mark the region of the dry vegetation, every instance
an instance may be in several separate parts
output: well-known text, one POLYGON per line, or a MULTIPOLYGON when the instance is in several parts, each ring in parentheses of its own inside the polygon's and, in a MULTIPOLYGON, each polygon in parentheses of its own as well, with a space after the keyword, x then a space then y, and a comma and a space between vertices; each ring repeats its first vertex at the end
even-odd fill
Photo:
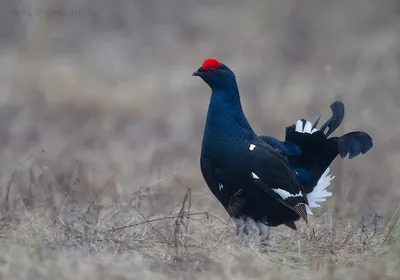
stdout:
POLYGON ((306 0, 234 1, 155 0, 151 1, 68 1, 22 1, 0 0, 0 125, 1 235, 0 279, 311 279, 399 279, 400 228, 397 224, 400 193, 398 178, 400 174, 400 109, 400 6, 397 0, 358 0, 316 1, 306 0), (272 229, 269 246, 260 247, 256 238, 239 241, 226 214, 203 182, 199 168, 200 145, 209 95, 208 88, 190 75, 206 56, 216 56, 237 72, 245 112, 258 132, 283 137, 284 127, 300 117, 313 118, 330 115, 329 104, 336 99, 344 100, 347 110, 342 132, 356 129, 370 132, 376 144, 367 155, 351 160, 337 161, 333 171, 337 176, 333 187, 334 197, 311 219, 308 227, 300 222, 298 232, 282 227, 272 229))

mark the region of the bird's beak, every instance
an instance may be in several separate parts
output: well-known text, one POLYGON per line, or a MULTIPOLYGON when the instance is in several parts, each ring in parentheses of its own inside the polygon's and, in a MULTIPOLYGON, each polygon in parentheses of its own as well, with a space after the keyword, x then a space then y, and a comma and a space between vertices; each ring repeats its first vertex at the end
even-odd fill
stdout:
POLYGON ((200 78, 201 74, 198 70, 197 70, 193 72, 192 76, 199 76, 200 78))
POLYGON ((202 77, 204 73, 204 71, 202 67, 199 68, 195 71, 193 72, 192 76, 195 76, 202 77))

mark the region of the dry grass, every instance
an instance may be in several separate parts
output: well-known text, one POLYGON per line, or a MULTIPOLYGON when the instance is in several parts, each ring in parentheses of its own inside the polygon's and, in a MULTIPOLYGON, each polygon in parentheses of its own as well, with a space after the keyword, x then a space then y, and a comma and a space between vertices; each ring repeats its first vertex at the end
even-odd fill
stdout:
POLYGON ((1 1, 0 34, 0 125, 1 239, 0 277, 10 279, 326 279, 397 279, 399 274, 400 228, 397 223, 400 194, 398 186, 400 147, 399 143, 400 33, 398 0, 312 1, 308 0, 238 1, 178 1, 74 1, 68 4, 40 0, 15 2, 1 1), (209 94, 206 86, 190 75, 206 56, 215 56, 227 63, 237 74, 245 111, 257 132, 283 137, 284 127, 300 117, 312 118, 329 116, 329 104, 336 99, 343 100, 347 108, 343 131, 362 130, 369 132, 375 140, 375 146, 367 155, 351 160, 338 161, 334 169, 336 175, 333 198, 311 218, 308 227, 301 222, 297 232, 281 227, 272 229, 270 243, 265 248, 258 245, 257 238, 239 240, 226 214, 205 185, 199 169, 200 145, 209 94))
POLYGON ((52 194, 42 191, 43 197, 11 211, 4 211, 2 223, 2 251, 1 272, 3 277, 14 277, 20 279, 52 279, 56 277, 63 279, 141 279, 146 276, 152 279, 200 278, 259 279, 333 279, 346 277, 346 279, 382 279, 396 279, 399 272, 397 258, 400 248, 398 242, 397 213, 392 214, 393 220, 386 224, 376 217, 371 220, 332 220, 331 212, 312 218, 308 226, 301 225, 297 233, 285 228, 274 229, 268 246, 260 246, 256 237, 240 241, 235 234, 231 222, 208 211, 197 211, 191 207, 192 194, 189 189, 180 203, 168 213, 148 215, 140 209, 154 199, 159 200, 158 194, 139 191, 116 202, 113 206, 101 209, 92 203, 85 205, 74 203, 67 194, 61 210, 56 213, 49 210, 56 208, 52 194))

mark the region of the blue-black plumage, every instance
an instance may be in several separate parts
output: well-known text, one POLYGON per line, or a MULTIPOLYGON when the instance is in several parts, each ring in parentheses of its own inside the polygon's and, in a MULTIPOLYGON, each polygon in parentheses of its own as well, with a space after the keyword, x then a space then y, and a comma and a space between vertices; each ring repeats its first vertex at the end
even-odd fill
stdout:
POLYGON ((307 213, 311 214, 310 208, 319 207, 318 203, 323 201, 332 194, 326 190, 333 178, 330 174, 329 166, 339 153, 344 158, 348 153, 350 158, 367 152, 372 146, 372 138, 364 132, 352 132, 340 137, 327 138, 342 122, 344 115, 344 104, 338 101, 331 105, 333 116, 323 126, 323 130, 316 129, 319 119, 313 124, 301 119, 294 125, 287 127, 284 142, 270 136, 258 136, 253 130, 244 114, 235 75, 231 69, 214 58, 209 58, 203 61, 202 66, 193 73, 210 86, 211 95, 204 132, 200 161, 201 171, 206 182, 211 191, 235 221, 239 231, 248 232, 255 229, 259 234, 268 236, 268 227, 284 224, 296 230, 295 222, 301 218, 307 221, 307 213), (328 127, 328 133, 323 132, 328 127))

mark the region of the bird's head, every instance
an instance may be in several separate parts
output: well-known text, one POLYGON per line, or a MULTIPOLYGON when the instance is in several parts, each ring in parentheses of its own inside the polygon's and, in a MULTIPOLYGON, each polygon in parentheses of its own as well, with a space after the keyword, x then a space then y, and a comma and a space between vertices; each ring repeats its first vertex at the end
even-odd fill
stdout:
POLYGON ((227 66, 221 63, 215 58, 208 58, 203 61, 202 66, 195 71, 191 76, 197 76, 204 80, 212 89, 220 89, 237 88, 235 75, 227 66))

